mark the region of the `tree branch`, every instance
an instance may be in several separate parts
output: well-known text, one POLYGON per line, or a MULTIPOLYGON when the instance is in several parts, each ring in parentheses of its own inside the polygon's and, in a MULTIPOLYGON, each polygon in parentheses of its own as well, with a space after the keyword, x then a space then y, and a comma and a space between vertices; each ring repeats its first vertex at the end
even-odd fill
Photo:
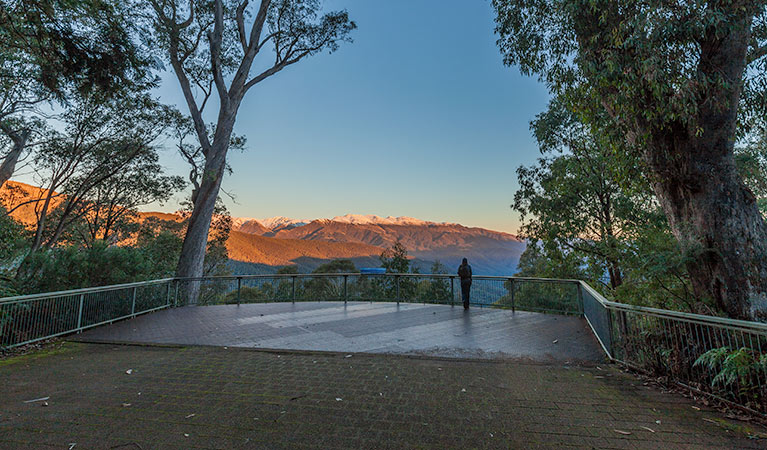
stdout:
POLYGON ((237 7, 236 13, 236 20, 239 38, 243 52, 248 52, 248 46, 247 39, 245 33, 244 17, 244 13, 245 9, 250 1, 246 0, 237 7))
MULTIPOLYGON (((208 151, 211 147, 206 126, 193 94, 190 81, 186 73, 182 62, 179 57, 179 25, 166 16, 164 9, 154 0, 151 1, 152 5, 160 21, 164 22, 169 29, 170 59, 175 74, 178 80, 188 107, 194 126, 196 132, 204 154, 207 155, 208 151)), ((190 2, 190 7, 194 6, 190 2)))
POLYGON ((227 87, 223 75, 221 65, 221 46, 223 38, 223 7, 222 0, 215 0, 214 23, 214 27, 213 32, 208 34, 210 46, 211 69, 217 90, 219 94, 222 110, 228 109, 229 105, 229 96, 227 87))
POLYGON ((767 55, 767 45, 763 45, 765 46, 755 48, 755 49, 750 52, 747 56, 747 64, 750 64, 759 59, 767 55))

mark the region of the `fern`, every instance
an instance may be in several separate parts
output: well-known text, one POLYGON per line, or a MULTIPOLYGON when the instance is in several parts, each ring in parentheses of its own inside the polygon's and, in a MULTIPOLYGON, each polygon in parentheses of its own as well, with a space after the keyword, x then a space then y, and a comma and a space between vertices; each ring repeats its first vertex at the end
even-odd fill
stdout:
POLYGON ((713 371, 721 368, 712 381, 712 385, 720 384, 726 387, 740 381, 741 389, 746 390, 753 389, 751 378, 752 374, 767 369, 767 354, 763 354, 758 356, 751 350, 745 347, 734 349, 726 347, 721 347, 710 350, 702 355, 695 361, 694 366, 704 366, 713 371))

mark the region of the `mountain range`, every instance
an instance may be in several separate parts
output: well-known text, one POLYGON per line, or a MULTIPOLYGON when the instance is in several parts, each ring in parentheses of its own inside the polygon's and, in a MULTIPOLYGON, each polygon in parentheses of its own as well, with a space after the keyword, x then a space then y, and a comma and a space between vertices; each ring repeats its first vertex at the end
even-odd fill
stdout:
MULTIPOLYGON (((468 258, 476 275, 509 275, 515 272, 521 254, 525 248, 525 242, 512 234, 445 222, 432 222, 409 217, 381 217, 373 215, 348 214, 327 219, 302 220, 279 216, 265 219, 232 218, 232 230, 227 245, 234 272, 243 273, 269 273, 281 266, 296 264, 301 272, 309 271, 332 259, 350 259, 359 267, 378 267, 381 252, 399 240, 413 259, 411 263, 425 273, 430 271, 433 262, 439 260, 453 273, 463 257, 468 258)), ((9 180, 0 191, 0 197, 8 208, 40 196, 41 188, 9 180)), ((14 210, 13 217, 29 226, 35 223, 34 205, 28 204, 14 210)), ((169 220, 181 220, 177 214, 146 212, 141 217, 153 216, 169 220)))
MULTIPOLYGON (((432 262, 438 260, 447 265, 451 272, 453 266, 457 267, 462 257, 468 257, 476 274, 506 275, 514 272, 525 246, 525 242, 511 234, 452 223, 425 221, 410 217, 381 217, 373 215, 362 215, 349 214, 328 219, 300 220, 283 217, 275 217, 266 219, 240 218, 233 219, 233 232, 289 241, 303 241, 361 245, 365 247, 354 247, 361 257, 369 257, 373 247, 378 249, 376 255, 399 240, 415 259, 415 264, 423 271, 429 271, 432 262)), ((238 250, 230 247, 230 255, 234 260, 248 255, 240 255, 238 250)))

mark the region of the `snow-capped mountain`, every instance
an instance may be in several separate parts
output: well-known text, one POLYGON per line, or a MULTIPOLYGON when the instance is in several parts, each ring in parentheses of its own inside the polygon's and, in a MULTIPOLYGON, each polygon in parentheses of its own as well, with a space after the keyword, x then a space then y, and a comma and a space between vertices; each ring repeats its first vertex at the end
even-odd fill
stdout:
POLYGON ((262 225, 267 228, 271 230, 286 228, 291 228, 293 227, 305 225, 311 221, 294 219, 282 216, 277 216, 269 218, 259 220, 262 225))
POLYGON ((425 221, 410 217, 395 217, 391 216, 385 217, 374 215, 347 214, 343 216, 337 216, 327 220, 334 222, 347 223, 351 224, 364 225, 374 224, 379 225, 421 225, 434 224, 434 222, 425 221))
MULTIPOLYGON (((384 217, 373 215, 347 214, 342 216, 337 216, 327 219, 316 219, 317 221, 330 222, 334 222, 357 225, 452 225, 445 222, 440 223, 422 220, 406 216, 396 217, 390 216, 384 217)), ((296 228, 314 222, 311 220, 294 219, 282 216, 276 216, 264 219, 250 218, 232 218, 232 223, 233 229, 240 231, 240 228, 249 224, 257 223, 266 229, 275 232, 279 230, 296 228)))

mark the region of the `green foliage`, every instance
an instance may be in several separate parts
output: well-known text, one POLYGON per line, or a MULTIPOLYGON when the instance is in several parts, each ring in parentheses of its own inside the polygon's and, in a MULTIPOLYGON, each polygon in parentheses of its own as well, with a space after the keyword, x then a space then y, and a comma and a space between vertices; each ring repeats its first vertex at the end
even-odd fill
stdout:
POLYGON ((337 259, 321 265, 315 269, 312 273, 322 274, 333 273, 357 273, 358 271, 355 265, 351 260, 345 259, 337 259))
MULTIPOLYGON (((623 145, 607 129, 607 121, 603 119, 588 126, 575 111, 576 106, 565 98, 555 98, 545 113, 539 115, 531 125, 544 157, 535 166, 518 168, 520 187, 511 206, 522 214, 521 234, 530 240, 520 260, 518 275, 532 277, 584 279, 606 296, 627 303, 698 312, 711 312, 710 306, 692 295, 686 267, 692 256, 682 250, 672 234, 646 177, 642 176, 643 163, 634 154, 618 151, 623 145)), ((555 310, 562 307, 555 304, 545 305, 539 288, 525 287, 532 305, 555 310)), ((559 296, 567 303, 564 294, 559 296)))
MULTIPOLYGON (((450 303, 450 281, 446 278, 436 278, 434 279, 415 279, 416 286, 415 299, 426 302, 450 303)), ((430 273, 435 274, 448 274, 448 268, 437 259, 431 266, 430 273)))
POLYGON ((3 207, 0 205, 0 271, 4 267, 8 266, 13 260, 17 258, 25 246, 25 240, 28 234, 23 226, 8 215, 3 207))
POLYGON ((757 406, 766 393, 762 391, 761 380, 767 372, 767 354, 760 354, 746 347, 738 348, 721 347, 712 349, 703 354, 695 361, 694 366, 703 367, 712 372, 716 373, 711 383, 712 388, 719 386, 724 389, 737 390, 738 395, 747 398, 749 402, 754 402, 757 406))
POLYGON ((763 205, 764 158, 752 149, 734 153, 734 142, 752 139, 764 130, 767 107, 767 1, 731 2, 693 1, 689 2, 588 0, 493 0, 496 16, 498 43, 506 64, 518 66, 523 73, 539 75, 555 98, 577 120, 567 122, 568 115, 551 108, 532 126, 544 152, 566 142, 567 152, 520 171, 521 190, 516 209, 535 215, 535 225, 527 230, 532 237, 545 241, 557 240, 560 253, 577 252, 584 261, 574 267, 601 263, 610 280, 609 287, 639 303, 656 303, 663 292, 676 307, 698 311, 710 308, 708 296, 731 316, 745 318, 754 314, 750 299, 763 295, 765 222, 753 217, 755 207, 733 168, 737 158, 741 176, 763 205), (671 228, 681 258, 667 252, 671 228), (754 244, 742 251, 735 242, 745 235, 754 244), (650 243, 660 244, 663 251, 657 258, 650 243), (711 182, 723 187, 720 191, 706 187, 711 182), (657 222, 661 208, 668 221, 657 222), (694 286, 696 298, 690 299, 689 286, 694 286), (711 216, 728 216, 708 221, 711 216))
POLYGON ((148 61, 132 38, 133 25, 130 7, 126 2, 103 0, 26 0, 22 1, 4 0, 0 3, 0 53, 6 62, 13 61, 16 65, 11 77, 0 77, 5 82, 12 78, 24 82, 31 79, 56 96, 63 96, 66 90, 73 88, 82 91, 114 91, 134 88, 136 82, 148 76, 148 61))
POLYGON ((173 276, 181 248, 182 240, 178 233, 178 223, 149 218, 141 226, 134 245, 112 245, 100 239, 87 247, 76 245, 59 246, 35 253, 28 258, 26 276, 18 276, 7 284, 10 289, 25 294, 83 288, 170 277, 173 276))
POLYGON ((381 267, 385 268, 387 273, 408 273, 410 270, 410 261, 408 258, 407 250, 401 242, 398 240, 389 248, 385 249, 379 257, 381 263, 381 267))
POLYGON ((572 89, 582 82, 595 89, 587 93, 592 96, 594 109, 608 107, 618 126, 632 127, 638 147, 652 132, 676 125, 688 127, 694 132, 700 118, 696 112, 708 102, 720 100, 712 98, 739 80, 729 80, 726 73, 710 74, 701 62, 701 53, 711 49, 702 44, 729 37, 731 33, 750 32, 751 43, 745 56, 746 70, 742 72, 744 88, 741 106, 741 132, 746 132, 764 120, 767 104, 765 97, 767 28, 764 24, 767 8, 763 0, 744 2, 717 2, 695 1, 679 3, 654 0, 649 2, 600 0, 492 0, 496 11, 498 43, 507 65, 517 65, 524 74, 538 74, 557 95, 572 89))
POLYGON ((279 274, 299 274, 298 267, 294 265, 289 265, 291 266, 284 266, 279 268, 276 273, 279 274))
MULTIPOLYGON (((325 300, 331 299, 336 300, 342 299, 344 294, 343 279, 339 277, 318 277, 306 280, 303 284, 302 298, 312 301, 325 300)), ((341 259, 323 264, 313 271, 314 274, 351 273, 359 272, 351 260, 341 259)), ((347 281, 347 296, 349 286, 347 281)))
POLYGON ((767 217, 767 129, 756 138, 751 140, 745 145, 735 150, 735 161, 738 167, 739 172, 744 182, 752 190, 763 216, 767 217))
MULTIPOLYGON (((49 292, 86 287, 111 285, 173 276, 171 271, 163 271, 161 266, 157 267, 152 264, 155 260, 152 255, 161 249, 110 246, 103 242, 97 242, 90 247, 67 246, 37 253, 28 262, 38 276, 21 281, 26 293, 39 292, 49 292)), ((158 242, 167 248, 169 242, 158 242)), ((157 241, 165 241, 164 236, 157 241)))

